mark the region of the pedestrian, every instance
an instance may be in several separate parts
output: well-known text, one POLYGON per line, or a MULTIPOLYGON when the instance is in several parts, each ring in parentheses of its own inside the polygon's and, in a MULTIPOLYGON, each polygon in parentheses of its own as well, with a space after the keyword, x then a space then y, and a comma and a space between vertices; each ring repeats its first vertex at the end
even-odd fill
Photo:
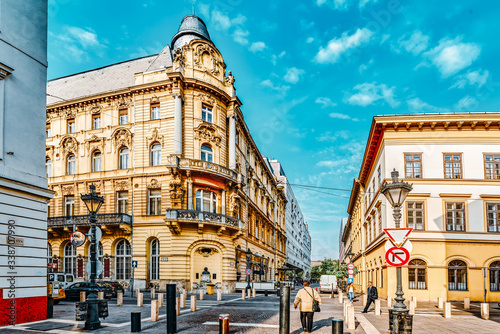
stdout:
POLYGON ((378 300, 378 295, 377 288, 373 286, 371 281, 368 282, 367 299, 367 303, 362 313, 367 313, 368 309, 372 302, 374 302, 377 298, 378 300))
POLYGON ((313 301, 317 301, 319 306, 321 303, 321 299, 318 292, 314 290, 310 287, 310 281, 305 279, 304 283, 304 287, 298 291, 294 301, 295 310, 300 303, 300 316, 303 332, 308 333, 312 333, 314 311, 313 310, 313 301))
POLYGON ((349 283, 348 288, 348 294, 350 302, 352 303, 354 298, 354 291, 353 284, 351 283, 349 283))

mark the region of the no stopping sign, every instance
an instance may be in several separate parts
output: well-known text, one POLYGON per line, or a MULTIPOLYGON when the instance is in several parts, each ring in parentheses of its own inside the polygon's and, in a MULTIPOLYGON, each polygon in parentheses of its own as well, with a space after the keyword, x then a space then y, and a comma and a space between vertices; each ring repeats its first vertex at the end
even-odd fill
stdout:
POLYGON ((410 254, 409 251, 405 248, 404 248, 393 247, 386 251, 385 258, 387 263, 392 266, 398 267, 407 264, 410 258, 410 254))

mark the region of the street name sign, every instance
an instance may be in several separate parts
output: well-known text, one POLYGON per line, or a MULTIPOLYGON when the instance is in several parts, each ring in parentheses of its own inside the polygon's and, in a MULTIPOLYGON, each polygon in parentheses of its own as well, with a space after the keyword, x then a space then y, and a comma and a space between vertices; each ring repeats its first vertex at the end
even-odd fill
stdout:
POLYGON ((413 229, 411 228, 385 228, 384 231, 397 248, 399 248, 403 245, 413 229))

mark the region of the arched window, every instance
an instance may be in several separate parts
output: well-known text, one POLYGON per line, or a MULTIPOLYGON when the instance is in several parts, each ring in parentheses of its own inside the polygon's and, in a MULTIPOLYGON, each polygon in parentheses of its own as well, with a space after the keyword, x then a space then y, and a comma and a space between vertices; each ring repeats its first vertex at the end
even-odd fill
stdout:
POLYGON ((500 291, 500 261, 495 261, 490 264, 489 268, 490 274, 490 291, 500 291))
POLYGON ((153 166, 159 166, 161 163, 161 145, 158 143, 154 143, 156 144, 151 145, 150 152, 150 165, 153 166))
POLYGON ((208 146, 206 145, 202 145, 201 148, 201 160, 209 162, 213 162, 213 153, 212 149, 208 146))
POLYGON ((422 260, 418 259, 414 259, 409 262, 408 270, 408 274, 409 288, 412 289, 426 289, 426 262, 422 260))
POLYGON ((159 242, 157 239, 153 239, 150 244, 150 280, 159 280, 159 263, 160 247, 159 242))
POLYGON ((52 175, 52 162, 50 158, 48 157, 46 157, 46 175, 47 177, 51 177, 52 175))
POLYGON ((467 266, 465 262, 460 260, 454 260, 449 263, 448 268, 448 289, 458 291, 467 291, 467 266))
POLYGON ((92 157, 92 172, 100 172, 101 170, 101 152, 97 150, 93 152, 92 157))
POLYGON ((119 150, 119 169, 125 169, 129 168, 129 149, 126 147, 124 147, 119 150))
POLYGON ((204 190, 198 190, 196 193, 196 210, 198 211, 202 211, 215 213, 217 208, 217 197, 215 193, 210 191, 204 190))
POLYGON ((76 158, 74 154, 69 154, 67 158, 67 165, 66 174, 69 175, 74 175, 76 172, 76 158))
POLYGON ((64 248, 64 272, 72 274, 76 277, 77 271, 77 251, 75 246, 68 242, 64 248))
POLYGON ((131 249, 130 244, 127 240, 123 239, 117 243, 116 248, 115 254, 116 268, 116 276, 115 274, 117 280, 126 280, 130 279, 131 275, 130 276, 131 270, 131 249))

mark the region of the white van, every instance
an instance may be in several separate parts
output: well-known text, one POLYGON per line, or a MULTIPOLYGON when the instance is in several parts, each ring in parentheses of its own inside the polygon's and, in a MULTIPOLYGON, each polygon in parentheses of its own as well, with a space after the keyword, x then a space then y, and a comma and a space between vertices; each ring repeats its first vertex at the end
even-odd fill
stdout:
POLYGON ((65 289, 69 286, 73 284, 75 282, 73 274, 63 273, 48 273, 48 280, 49 282, 58 281, 59 283, 60 288, 65 289))
POLYGON ((331 293, 333 289, 334 293, 338 292, 337 281, 337 277, 334 275, 321 275, 320 280, 320 288, 319 286, 320 293, 322 292, 326 292, 331 293))

